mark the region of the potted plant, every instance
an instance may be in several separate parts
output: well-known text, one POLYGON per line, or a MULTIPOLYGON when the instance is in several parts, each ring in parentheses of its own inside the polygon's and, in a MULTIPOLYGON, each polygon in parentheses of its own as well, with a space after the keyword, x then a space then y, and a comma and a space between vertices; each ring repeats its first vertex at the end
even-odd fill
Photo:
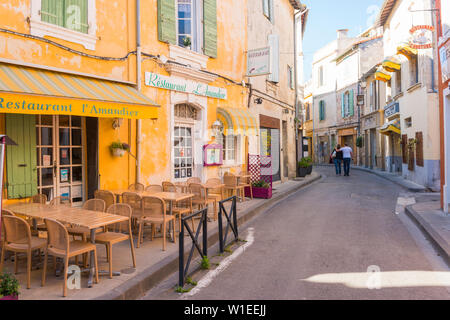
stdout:
MULTIPOLYGON (((266 182, 262 180, 260 180, 260 181, 252 183, 253 198, 254 197, 255 198, 270 199, 272 196, 272 189, 270 185, 266 182)), ((250 187, 246 187, 245 190, 245 195, 246 197, 250 197, 250 187)))
POLYGON ((305 159, 308 164, 307 171, 307 175, 310 175, 312 172, 313 167, 312 164, 312 158, 310 157, 305 157, 305 159))
POLYGON ((190 37, 184 37, 183 40, 183 46, 188 49, 190 49, 191 43, 191 41, 190 37))
POLYGON ((128 144, 121 143, 120 141, 116 141, 118 142, 114 142, 110 145, 110 149, 113 155, 117 157, 122 157, 126 151, 129 151, 129 148, 128 144))
POLYGON ((7 273, 2 273, 4 274, 0 274, 0 300, 18 300, 19 294, 19 283, 17 279, 13 276, 7 273))
POLYGON ((297 173, 298 177, 306 177, 306 176, 308 173, 308 168, 310 164, 309 164, 307 159, 306 158, 302 158, 301 161, 298 162, 297 173))

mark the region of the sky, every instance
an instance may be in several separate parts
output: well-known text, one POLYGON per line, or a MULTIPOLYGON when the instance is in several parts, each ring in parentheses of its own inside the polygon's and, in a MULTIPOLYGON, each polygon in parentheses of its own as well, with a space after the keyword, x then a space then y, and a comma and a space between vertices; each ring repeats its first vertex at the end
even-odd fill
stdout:
POLYGON ((374 22, 381 7, 384 1, 382 0, 302 0, 302 3, 307 5, 309 9, 307 23, 303 41, 304 55, 304 77, 305 81, 309 80, 311 76, 312 61, 314 52, 336 39, 336 31, 339 29, 349 29, 348 35, 351 37, 357 36, 360 32, 365 30, 374 22))

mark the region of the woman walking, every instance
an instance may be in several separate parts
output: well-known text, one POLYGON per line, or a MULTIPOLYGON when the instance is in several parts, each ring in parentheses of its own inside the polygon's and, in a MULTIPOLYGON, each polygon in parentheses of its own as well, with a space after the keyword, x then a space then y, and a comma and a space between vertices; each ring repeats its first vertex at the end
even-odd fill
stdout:
POLYGON ((337 145, 335 149, 333 151, 331 156, 334 162, 336 171, 336 175, 342 175, 342 167, 343 157, 343 153, 341 150, 341 146, 339 145, 337 145))

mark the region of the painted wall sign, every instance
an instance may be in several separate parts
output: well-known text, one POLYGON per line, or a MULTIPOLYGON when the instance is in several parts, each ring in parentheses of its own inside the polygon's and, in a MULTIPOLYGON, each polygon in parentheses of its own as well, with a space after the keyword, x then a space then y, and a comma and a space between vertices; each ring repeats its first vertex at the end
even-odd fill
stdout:
POLYGON ((450 41, 447 41, 447 42, 444 46, 440 48, 440 53, 441 67, 443 80, 444 82, 450 79, 450 41))
POLYGON ((251 77, 252 76, 257 76, 266 75, 271 73, 271 62, 270 47, 266 47, 258 49, 249 50, 247 54, 247 76, 251 77))
POLYGON ((227 90, 223 88, 215 87, 200 83, 189 80, 185 80, 180 78, 170 77, 164 76, 156 73, 146 72, 145 75, 145 83, 147 86, 159 88, 169 90, 187 93, 195 94, 201 96, 203 96, 225 100, 227 99, 227 90))
POLYGON ((410 45, 412 48, 419 49, 428 49, 432 48, 434 27, 430 25, 418 25, 418 26, 411 27, 410 32, 412 36, 410 41, 410 45))
POLYGON ((153 119, 158 118, 158 111, 156 107, 140 106, 129 104, 113 103, 107 102, 65 98, 32 95, 16 94, 12 93, 0 92, 0 113, 7 113, 30 114, 57 115, 67 115, 91 117, 108 118, 147 119, 153 119))
POLYGON ((399 104, 397 101, 396 103, 392 103, 388 105, 384 108, 385 116, 387 118, 392 116, 398 113, 399 113, 399 104))

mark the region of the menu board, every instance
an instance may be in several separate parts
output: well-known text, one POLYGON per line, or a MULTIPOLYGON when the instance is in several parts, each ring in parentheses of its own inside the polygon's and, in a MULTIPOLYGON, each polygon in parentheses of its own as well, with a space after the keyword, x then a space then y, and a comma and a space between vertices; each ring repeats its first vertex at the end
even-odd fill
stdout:
POLYGON ((218 144, 209 144, 204 146, 204 166, 219 166, 223 164, 223 146, 218 144))

